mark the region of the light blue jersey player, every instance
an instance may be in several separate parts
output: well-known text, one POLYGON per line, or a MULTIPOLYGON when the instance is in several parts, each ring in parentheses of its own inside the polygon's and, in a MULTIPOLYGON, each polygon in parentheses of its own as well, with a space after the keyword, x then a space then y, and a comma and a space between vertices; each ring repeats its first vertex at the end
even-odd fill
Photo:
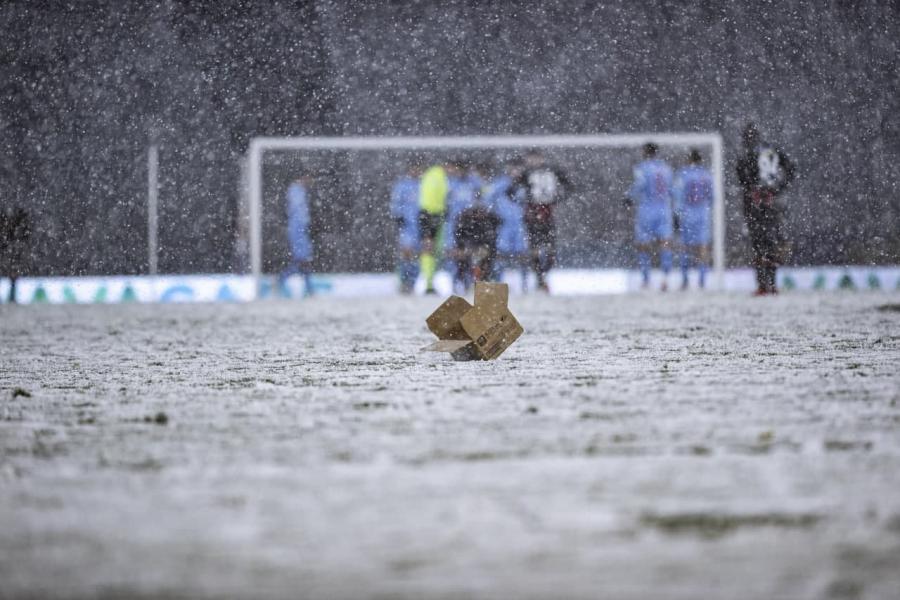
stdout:
POLYGON ((284 296, 290 296, 287 286, 287 280, 291 275, 301 274, 304 281, 304 295, 311 295, 313 291, 311 276, 311 264, 313 257, 313 248, 309 230, 311 223, 307 189, 311 182, 311 177, 304 175, 290 184, 286 194, 287 234, 291 255, 290 261, 287 268, 282 271, 279 277, 279 291, 284 296))
MULTIPOLYGON (((651 142, 644 146, 643 152, 644 160, 634 168, 634 181, 629 192, 629 198, 636 205, 635 238, 643 285, 645 289, 649 284, 652 251, 656 250, 659 255, 660 266, 665 276, 670 272, 672 264, 671 240, 673 233, 673 173, 671 167, 661 159, 656 158, 658 147, 651 142)), ((666 291, 667 286, 664 278, 661 290, 666 291)))
POLYGON ((675 181, 675 214, 678 216, 681 246, 682 289, 688 288, 688 274, 692 262, 696 262, 699 272, 699 287, 704 288, 709 261, 709 247, 711 236, 711 214, 713 198, 713 179, 709 170, 702 165, 702 156, 698 150, 694 149, 690 151, 687 165, 678 171, 675 181))
POLYGON ((418 255, 420 245, 419 218, 419 198, 421 169, 415 165, 410 167, 406 174, 396 181, 391 192, 390 213, 397 226, 397 269, 400 280, 400 292, 406 294, 412 294, 419 272, 418 255))

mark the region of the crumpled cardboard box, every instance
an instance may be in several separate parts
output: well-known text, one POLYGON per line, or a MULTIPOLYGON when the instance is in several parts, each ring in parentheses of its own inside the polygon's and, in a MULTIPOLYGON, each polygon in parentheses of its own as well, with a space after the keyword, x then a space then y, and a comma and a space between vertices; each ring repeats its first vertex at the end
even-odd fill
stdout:
POLYGON ((429 329, 438 337, 438 341, 422 349, 424 351, 447 352, 456 360, 490 360, 498 357, 525 331, 508 308, 509 289, 506 283, 475 283, 474 306, 460 296, 451 296, 432 313, 426 320, 429 329))

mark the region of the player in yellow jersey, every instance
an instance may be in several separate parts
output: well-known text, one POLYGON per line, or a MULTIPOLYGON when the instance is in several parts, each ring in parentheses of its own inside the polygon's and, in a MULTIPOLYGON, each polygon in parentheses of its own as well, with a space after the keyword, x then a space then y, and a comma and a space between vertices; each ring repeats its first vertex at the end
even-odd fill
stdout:
POLYGON ((447 197, 455 179, 460 171, 456 162, 449 162, 445 164, 437 164, 426 169, 421 178, 419 194, 419 231, 421 238, 420 271, 425 280, 426 286, 426 293, 435 293, 433 282, 438 263, 438 254, 442 245, 440 240, 444 227, 444 221, 447 209, 447 197))

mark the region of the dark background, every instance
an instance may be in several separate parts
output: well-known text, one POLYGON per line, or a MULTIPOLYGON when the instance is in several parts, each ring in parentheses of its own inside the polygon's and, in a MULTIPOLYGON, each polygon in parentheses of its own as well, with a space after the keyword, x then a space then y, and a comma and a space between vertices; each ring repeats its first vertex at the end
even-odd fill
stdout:
MULTIPOLYGON (((235 251, 240 158, 254 135, 432 135, 698 131, 720 131, 726 138, 729 263, 745 264, 747 254, 733 172, 741 127, 751 119, 799 164, 800 178, 789 192, 796 263, 900 263, 900 2, 610 2, 601 7, 592 2, 222 2, 34 1, 0 2, 0 208, 18 204, 32 211, 35 224, 33 271, 40 274, 137 273, 146 271, 146 149, 152 139, 160 143, 160 270, 168 272, 213 272, 234 270, 241 261, 235 251)), ((344 154, 319 174, 313 209, 319 270, 389 270, 391 234, 386 208, 389 179, 403 157, 379 157, 372 173, 355 183, 344 167, 359 160, 344 154)), ((603 265, 627 262, 630 224, 617 205, 634 153, 616 157, 553 156, 583 176, 577 197, 560 218, 564 264, 603 265)), ((277 268, 283 235, 277 223, 282 182, 303 158, 277 154, 267 160, 267 266, 277 268)))

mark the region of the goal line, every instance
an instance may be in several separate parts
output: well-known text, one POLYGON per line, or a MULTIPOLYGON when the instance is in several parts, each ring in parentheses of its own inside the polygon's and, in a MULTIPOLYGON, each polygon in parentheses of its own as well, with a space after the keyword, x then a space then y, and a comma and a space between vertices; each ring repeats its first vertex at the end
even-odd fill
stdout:
POLYGON ((479 136, 434 136, 428 137, 406 136, 326 137, 256 137, 251 139, 247 153, 243 176, 242 215, 247 215, 248 242, 251 272, 255 279, 258 297, 262 276, 262 215, 263 157, 266 152, 294 150, 321 150, 348 151, 487 149, 570 148, 634 148, 650 142, 663 146, 701 146, 709 151, 714 184, 714 198, 712 214, 713 261, 713 288, 721 287, 725 258, 725 222, 723 140, 719 133, 669 133, 479 136))

